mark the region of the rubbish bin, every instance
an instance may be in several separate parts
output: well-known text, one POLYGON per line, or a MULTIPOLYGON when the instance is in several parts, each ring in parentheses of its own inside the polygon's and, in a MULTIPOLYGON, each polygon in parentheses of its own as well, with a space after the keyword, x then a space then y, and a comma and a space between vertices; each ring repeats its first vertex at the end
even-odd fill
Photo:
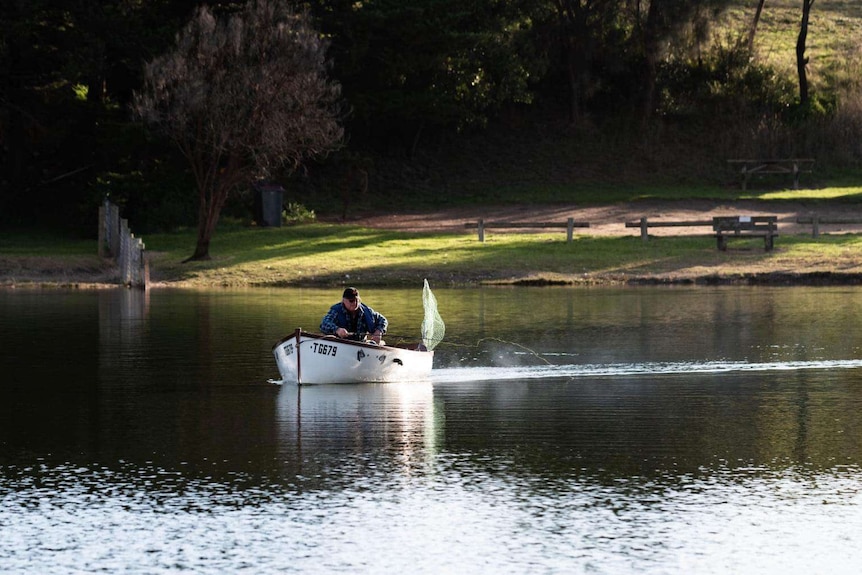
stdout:
POLYGON ((254 186, 254 218, 258 225, 265 227, 280 227, 282 222, 282 210, 284 189, 280 185, 268 183, 259 183, 254 186))

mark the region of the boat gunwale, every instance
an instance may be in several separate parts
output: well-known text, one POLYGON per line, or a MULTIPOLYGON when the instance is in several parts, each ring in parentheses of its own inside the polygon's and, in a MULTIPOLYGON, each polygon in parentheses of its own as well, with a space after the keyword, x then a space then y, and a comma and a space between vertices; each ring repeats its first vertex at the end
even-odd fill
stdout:
MULTIPOLYGON (((315 333, 299 330, 299 337, 307 337, 313 339, 321 339, 330 340, 355 346, 377 350, 385 349, 389 349, 397 351, 405 351, 423 353, 433 353, 432 350, 424 349, 418 349, 419 344, 381 345, 346 339, 332 335, 315 333), (408 347, 408 345, 414 345, 418 347, 408 347)), ((281 345, 289 340, 296 339, 297 333, 295 332, 282 338, 271 347, 273 352, 281 345)))

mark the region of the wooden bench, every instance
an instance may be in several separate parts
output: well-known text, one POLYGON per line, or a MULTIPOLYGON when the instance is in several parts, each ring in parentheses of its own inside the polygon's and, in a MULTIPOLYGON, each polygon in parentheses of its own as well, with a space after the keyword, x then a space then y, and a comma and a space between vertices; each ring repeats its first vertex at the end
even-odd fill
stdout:
POLYGON ((797 159, 730 159, 726 161, 733 166, 739 166, 742 190, 746 190, 750 179, 752 175, 767 174, 793 174, 793 189, 799 189, 799 174, 804 172, 809 173, 813 171, 814 159, 806 158, 799 158, 797 159))
POLYGON ((777 216, 721 216, 713 218, 713 228, 717 242, 718 250, 727 251, 727 242, 729 238, 752 237, 764 237, 765 251, 771 251, 774 246, 774 239, 777 235, 777 216))
POLYGON ((690 227, 713 226, 713 220, 675 221, 649 221, 647 217, 642 217, 639 221, 626 222, 624 227, 631 228, 639 228, 641 237, 644 242, 648 241, 649 237, 648 232, 649 228, 664 227, 690 227))
POLYGON ((820 233, 820 225, 862 225, 862 217, 823 218, 814 213, 812 216, 805 216, 797 218, 796 222, 800 224, 812 224, 812 237, 819 237, 820 233))
POLYGON ((571 243, 573 239, 573 232, 574 228, 586 228, 590 227, 589 222, 575 222, 573 218, 568 218, 567 222, 485 222, 482 218, 475 223, 469 222, 465 224, 465 228, 478 230, 478 239, 481 243, 485 241, 485 230, 490 228, 501 229, 505 229, 532 228, 536 229, 547 228, 566 228, 567 232, 567 242, 571 243))

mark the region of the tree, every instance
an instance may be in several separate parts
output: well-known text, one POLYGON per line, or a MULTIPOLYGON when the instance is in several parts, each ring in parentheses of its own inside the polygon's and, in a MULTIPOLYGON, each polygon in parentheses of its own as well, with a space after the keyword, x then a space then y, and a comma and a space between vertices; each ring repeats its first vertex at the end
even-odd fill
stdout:
POLYGON ((295 169, 307 158, 328 153, 339 146, 344 135, 340 122, 340 84, 327 78, 326 43, 312 27, 308 13, 295 11, 279 0, 255 0, 236 13, 217 19, 207 6, 200 7, 178 36, 175 48, 145 65, 143 88, 135 94, 134 111, 141 119, 168 135, 177 145, 190 164, 198 192, 198 229, 196 249, 187 261, 209 259, 209 247, 221 210, 231 192, 269 174, 275 168, 295 169))
POLYGON ((84 211, 91 207, 88 187, 100 172, 115 170, 123 146, 100 145, 128 118, 120 118, 120 105, 128 105, 137 82, 144 51, 152 47, 166 46, 173 35, 164 31, 175 22, 157 0, 101 0, 12 0, 0 2, 0 220, 27 223, 48 218, 54 223, 73 223, 78 209, 84 211), (31 196, 38 188, 41 200, 35 203, 31 196))
POLYGON ((596 53, 599 52, 605 35, 613 26, 613 21, 619 8, 619 3, 615 0, 554 0, 554 7, 559 19, 559 41, 561 45, 562 61, 569 87, 569 119, 573 124, 577 124, 581 116, 583 101, 593 88, 595 81, 592 77, 592 69, 595 65, 596 53))
POLYGON ((659 88, 657 84, 657 73, 661 62, 665 59, 667 50, 675 43, 679 43, 690 26, 701 30, 701 37, 708 26, 713 12, 728 4, 728 0, 704 0, 700 3, 686 0, 627 0, 633 7, 633 12, 638 18, 635 34, 642 52, 643 70, 641 78, 641 117, 646 121, 652 116, 655 110, 659 88))
POLYGON ((815 0, 803 0, 803 6, 801 24, 796 46, 796 57, 800 96, 800 103, 803 107, 808 104, 809 96, 809 89, 806 70, 808 59, 805 55, 808 29, 811 8, 815 0))
POLYGON ((424 135, 435 131, 480 126, 505 104, 530 101, 529 85, 541 70, 541 63, 534 59, 529 43, 530 15, 523 6, 533 0, 377 0, 370 2, 357 2, 353 0, 309 0, 324 32, 333 38, 334 73, 340 80, 352 107, 350 120, 352 141, 399 148, 411 155, 424 135))
POLYGON ((749 29, 747 44, 749 53, 753 53, 754 49, 754 43, 756 32, 760 19, 765 1, 766 0, 758 0, 758 3, 752 23, 749 29))

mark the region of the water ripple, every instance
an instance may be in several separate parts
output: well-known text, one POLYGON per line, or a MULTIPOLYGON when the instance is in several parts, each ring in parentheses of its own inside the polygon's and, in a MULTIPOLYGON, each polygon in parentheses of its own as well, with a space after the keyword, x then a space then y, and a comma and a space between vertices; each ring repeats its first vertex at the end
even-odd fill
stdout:
POLYGON ((404 572, 417 573, 493 572, 498 573, 678 573, 812 573, 829 566, 829 573, 853 573, 862 559, 861 547, 854 544, 862 527, 862 470, 852 465, 815 473, 803 468, 720 467, 682 476, 651 477, 549 476, 519 471, 510 460, 493 458, 478 466, 473 455, 443 454, 421 472, 406 476, 385 468, 367 477, 350 469, 367 465, 357 459, 331 463, 357 480, 354 486, 322 484, 313 489, 291 487, 277 482, 224 482, 189 477, 159 468, 128 466, 118 471, 96 466, 0 467, 0 562, 8 573, 80 573, 100 570, 129 573, 226 573, 246 569, 258 573, 404 572))
POLYGON ((566 364, 562 365, 487 367, 464 367, 433 369, 432 374, 432 381, 436 383, 449 383, 473 381, 540 379, 551 378, 606 377, 641 375, 665 375, 702 374, 815 370, 857 369, 862 367, 862 359, 842 360, 788 361, 774 362, 715 361, 697 362, 657 362, 601 364, 566 364))

